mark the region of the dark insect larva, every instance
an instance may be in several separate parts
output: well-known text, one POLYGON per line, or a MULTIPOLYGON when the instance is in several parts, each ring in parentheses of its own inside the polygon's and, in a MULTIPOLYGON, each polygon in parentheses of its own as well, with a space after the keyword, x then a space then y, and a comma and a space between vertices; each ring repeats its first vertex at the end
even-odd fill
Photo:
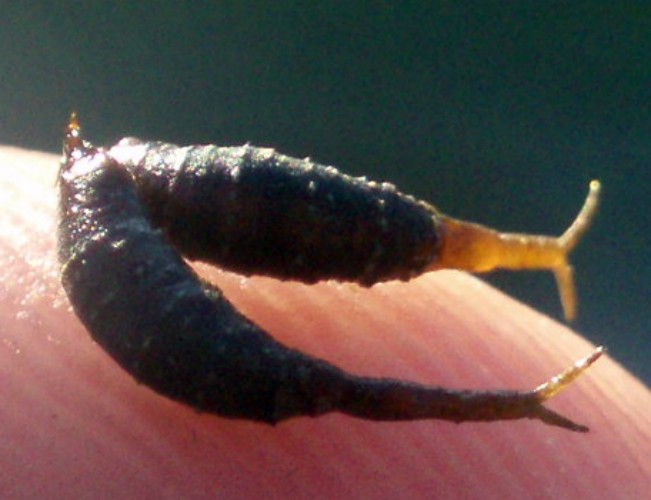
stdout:
POLYGON ((574 315, 575 303, 571 271, 565 257, 587 227, 597 203, 598 184, 593 181, 589 198, 573 226, 560 238, 504 234, 443 216, 429 205, 397 192, 393 186, 350 178, 329 167, 282 156, 270 150, 251 147, 221 148, 211 146, 177 147, 172 145, 124 140, 107 151, 81 140, 79 125, 73 115, 67 131, 59 177, 60 195, 59 251, 63 284, 74 310, 94 338, 134 378, 162 394, 202 410, 230 417, 273 423, 299 415, 315 416, 334 411, 374 420, 444 419, 459 422, 531 418, 578 432, 588 429, 542 406, 544 402, 566 387, 601 355, 602 348, 532 391, 458 391, 395 380, 353 376, 326 362, 285 347, 234 309, 217 288, 200 280, 180 255, 208 261, 245 273, 264 274, 309 282, 330 278, 355 281, 365 285, 389 279, 404 279, 445 266, 480 271, 496 267, 553 269, 559 279, 566 315, 574 315))

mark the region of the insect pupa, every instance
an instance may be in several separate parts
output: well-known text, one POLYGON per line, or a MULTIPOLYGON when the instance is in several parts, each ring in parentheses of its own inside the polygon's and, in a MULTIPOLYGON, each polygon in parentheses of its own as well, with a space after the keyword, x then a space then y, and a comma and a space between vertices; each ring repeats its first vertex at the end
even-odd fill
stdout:
POLYGON ((577 306, 567 256, 589 224, 596 208, 599 186, 595 181, 578 219, 561 238, 506 234, 446 217, 429 205, 399 192, 394 186, 349 177, 332 168, 280 155, 272 150, 252 147, 228 148, 209 146, 180 147, 126 139, 109 149, 97 148, 82 139, 79 125, 74 114, 66 132, 59 182, 60 195, 58 245, 62 283, 75 312, 97 343, 137 380, 161 394, 201 410, 223 416, 275 423, 295 416, 316 416, 335 411, 372 420, 446 419, 456 422, 530 418, 577 432, 588 429, 545 407, 543 403, 566 387, 602 354, 601 347, 546 383, 530 391, 486 391, 454 390, 398 380, 354 376, 327 362, 286 347, 237 311, 216 287, 201 280, 182 258, 200 259, 248 274, 256 273, 309 282, 331 278, 369 285, 390 279, 405 279, 446 266, 481 272, 495 267, 552 269, 556 273, 567 317, 573 315, 577 306))

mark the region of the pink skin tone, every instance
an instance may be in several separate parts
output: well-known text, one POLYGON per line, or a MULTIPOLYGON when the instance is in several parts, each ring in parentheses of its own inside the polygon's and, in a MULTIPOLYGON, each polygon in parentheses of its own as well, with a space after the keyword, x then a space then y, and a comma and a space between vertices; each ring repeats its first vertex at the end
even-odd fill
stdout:
MULTIPOLYGON (((204 497, 327 498, 640 498, 647 494, 651 470, 651 394, 647 388, 606 355, 560 395, 546 404, 592 430, 588 434, 574 433, 533 421, 455 424, 439 421, 376 423, 334 414, 315 419, 299 418, 275 427, 199 414, 136 383, 93 342, 72 312, 59 284, 55 252, 56 196, 54 181, 58 158, 54 155, 0 147, 0 270, 0 497, 57 497, 198 498, 204 497)), ((285 343, 328 360, 354 373, 401 378, 450 387, 531 389, 591 352, 594 347, 567 328, 463 273, 439 270, 406 283, 390 282, 366 290, 350 284, 323 283, 313 286, 240 276, 198 266, 248 316, 285 343)))

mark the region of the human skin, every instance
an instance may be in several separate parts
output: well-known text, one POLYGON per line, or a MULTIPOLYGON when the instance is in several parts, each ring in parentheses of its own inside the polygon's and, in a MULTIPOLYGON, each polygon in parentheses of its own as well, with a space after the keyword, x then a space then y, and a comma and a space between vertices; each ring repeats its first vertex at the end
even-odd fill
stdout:
MULTIPOLYGON (((57 156, 0 147, 0 465, 0 497, 86 496, 156 498, 247 497, 406 498, 632 498, 647 495, 651 466, 651 396, 647 388, 606 355, 548 406, 591 429, 586 435, 532 421, 456 424, 439 421, 388 423, 363 421, 339 414, 290 420, 275 427, 200 414, 139 385, 95 344, 71 311, 59 282, 55 251, 57 156)), ((200 271, 219 286, 236 306, 279 340, 358 374, 393 377, 456 388, 499 389, 531 389, 591 352, 595 348, 572 331, 465 274, 451 271, 433 272, 406 283, 391 282, 364 289, 351 284, 323 283, 311 286, 262 278, 246 278, 201 266, 200 271)))

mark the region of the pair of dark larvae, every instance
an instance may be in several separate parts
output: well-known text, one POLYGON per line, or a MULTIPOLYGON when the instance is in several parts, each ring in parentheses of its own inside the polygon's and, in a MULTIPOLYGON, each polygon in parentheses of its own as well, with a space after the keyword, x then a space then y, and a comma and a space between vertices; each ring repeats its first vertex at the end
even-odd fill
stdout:
POLYGON ((262 274, 307 282, 330 279, 356 282, 366 286, 392 279, 406 280, 434 269, 455 268, 481 272, 495 267, 552 269, 557 278, 566 317, 574 317, 576 304, 571 268, 566 257, 588 226, 596 207, 599 185, 593 181, 588 199, 573 226, 560 238, 505 234, 444 216, 429 205, 399 192, 392 186, 343 175, 333 168, 281 155, 272 150, 247 146, 237 147, 195 146, 185 147, 126 139, 109 149, 96 148, 81 138, 79 124, 73 115, 67 130, 58 182, 60 190, 59 255, 63 284, 75 312, 94 338, 135 379, 162 394, 208 413, 272 423, 300 415, 316 416, 335 411, 373 420, 443 419, 458 422, 531 418, 579 432, 588 430, 542 405, 599 358, 601 348, 533 391, 487 391, 453 390, 396 380, 354 376, 330 364, 280 344, 237 311, 215 287, 201 280, 182 258, 210 262, 244 274, 262 274))

